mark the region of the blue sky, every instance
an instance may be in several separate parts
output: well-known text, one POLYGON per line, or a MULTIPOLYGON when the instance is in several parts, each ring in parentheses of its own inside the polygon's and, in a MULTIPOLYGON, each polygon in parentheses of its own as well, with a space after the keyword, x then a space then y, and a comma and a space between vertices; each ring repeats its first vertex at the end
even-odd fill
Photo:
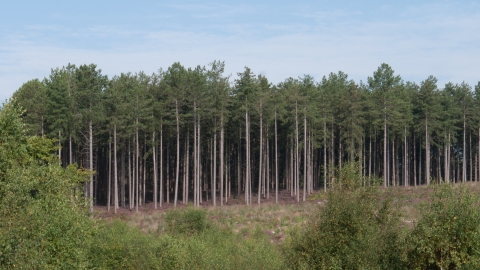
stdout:
POLYGON ((109 77, 124 72, 144 71, 149 74, 165 68, 177 61, 188 67, 207 64, 214 60, 225 60, 227 74, 232 74, 232 81, 247 65, 257 74, 264 74, 273 84, 288 78, 310 74, 318 80, 332 72, 343 71, 356 81, 367 80, 381 63, 387 63, 404 79, 419 83, 430 75, 437 76, 440 88, 447 82, 460 83, 464 81, 474 87, 480 79, 480 1, 242 1, 82 1, 72 1, 10 1, 0 9, 0 100, 6 99, 27 80, 48 77, 51 68, 60 67, 72 62, 76 65, 94 63, 109 77))

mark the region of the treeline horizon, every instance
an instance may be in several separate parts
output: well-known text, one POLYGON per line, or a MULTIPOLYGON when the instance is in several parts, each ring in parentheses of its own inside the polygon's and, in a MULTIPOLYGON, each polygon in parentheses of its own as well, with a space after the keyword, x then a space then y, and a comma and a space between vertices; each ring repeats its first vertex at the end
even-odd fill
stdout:
POLYGON ((214 205, 222 205, 232 197, 245 199, 246 204, 259 203, 266 199, 275 198, 278 204, 278 189, 286 189, 296 201, 305 200, 307 195, 315 190, 327 191, 333 185, 342 183, 342 167, 352 166, 362 178, 362 185, 405 186, 427 185, 433 182, 457 182, 478 181, 480 168, 480 82, 474 87, 464 83, 449 82, 440 88, 434 75, 418 83, 402 80, 388 64, 381 64, 365 82, 356 83, 343 72, 331 73, 317 81, 309 75, 297 78, 288 78, 274 86, 267 77, 254 74, 247 66, 233 82, 224 73, 224 62, 214 61, 206 67, 185 68, 179 62, 150 75, 143 73, 122 73, 109 79, 95 64, 77 66, 70 64, 64 67, 52 69, 49 77, 41 81, 36 79, 27 82, 14 93, 12 100, 26 109, 23 118, 29 134, 58 139, 58 156, 63 167, 75 163, 94 172, 85 184, 84 192, 93 213, 93 204, 102 204, 116 211, 119 207, 136 208, 152 201, 156 208, 170 202, 199 205, 207 200, 214 205))

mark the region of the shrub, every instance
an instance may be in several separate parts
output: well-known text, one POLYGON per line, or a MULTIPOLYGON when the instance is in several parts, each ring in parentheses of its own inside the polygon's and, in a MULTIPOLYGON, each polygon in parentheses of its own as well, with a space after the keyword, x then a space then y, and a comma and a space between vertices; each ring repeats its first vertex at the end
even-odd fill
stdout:
POLYGON ((185 210, 172 210, 167 212, 164 217, 165 221, 165 226, 166 232, 173 234, 185 234, 190 235, 202 232, 207 229, 210 225, 206 216, 206 211, 199 209, 189 208, 185 210))
POLYGON ((27 139, 22 132, 23 125, 20 120, 20 110, 12 104, 6 104, 0 112, 0 269, 16 267, 26 269, 65 268, 84 268, 89 264, 86 255, 90 241, 94 233, 94 222, 85 214, 84 201, 82 197, 74 196, 73 189, 86 177, 74 166, 70 166, 65 169, 58 165, 58 161, 52 154, 55 149, 52 141, 45 138, 32 137, 27 139))
POLYGON ((480 269, 480 200, 478 194, 464 186, 455 186, 442 184, 434 187, 434 193, 430 202, 421 208, 422 217, 408 238, 407 252, 409 268, 414 269, 458 269, 462 267, 468 269, 480 269))
POLYGON ((125 224, 118 221, 109 224, 105 223, 99 227, 99 232, 92 243, 89 249, 89 262, 91 268, 102 269, 181 269, 181 254, 179 248, 178 241, 168 236, 162 237, 156 237, 144 233, 136 228, 130 228, 125 224))
POLYGON ((375 189, 362 188, 350 192, 339 190, 330 192, 328 196, 328 202, 324 208, 319 210, 318 214, 310 223, 305 231, 292 236, 284 245, 287 266, 294 269, 402 269, 401 254, 401 233, 399 216, 396 206, 389 200, 385 200, 381 204, 378 200, 378 195, 375 189))

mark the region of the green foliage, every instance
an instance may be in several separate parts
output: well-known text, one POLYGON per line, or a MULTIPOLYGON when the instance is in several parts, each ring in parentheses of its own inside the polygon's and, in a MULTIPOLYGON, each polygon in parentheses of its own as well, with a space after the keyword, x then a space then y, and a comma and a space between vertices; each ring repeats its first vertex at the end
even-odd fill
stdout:
POLYGON ((294 235, 285 243, 284 250, 288 267, 295 269, 402 269, 400 253, 401 233, 399 229, 399 217, 397 209, 392 201, 386 200, 382 202, 378 201, 378 192, 374 189, 359 189, 355 191, 336 190, 330 193, 326 205, 310 223, 305 232, 294 235))
POLYGON ((356 190, 362 187, 363 185, 362 177, 360 173, 359 162, 347 162, 341 169, 337 167, 337 172, 338 178, 337 183, 332 183, 332 188, 341 190, 345 190, 349 191, 356 190))
POLYGON ((12 268, 17 267, 26 269, 45 268, 84 268, 88 262, 86 256, 90 240, 94 232, 94 223, 84 214, 83 199, 75 194, 74 190, 78 183, 84 180, 84 174, 71 165, 65 169, 60 167, 51 153, 54 149, 53 141, 36 137, 26 139, 20 117, 21 110, 17 106, 12 103, 5 105, 0 112, 0 162, 1 166, 0 175, 0 268, 12 268))
MULTIPOLYGON (((282 261, 276 248, 263 238, 247 239, 228 230, 223 230, 213 225, 203 231, 192 234, 188 231, 181 233, 176 230, 173 234, 167 233, 156 235, 146 234, 135 228, 131 228, 120 222, 116 222, 109 224, 103 224, 90 249, 89 258, 92 267, 100 269, 282 269, 282 261)), ((184 220, 185 215, 196 216, 199 212, 191 212, 187 211, 181 214, 177 214, 180 211, 169 211, 175 214, 169 214, 169 219, 175 224, 180 224, 180 220, 184 220)))
POLYGON ((170 211, 165 214, 166 230, 167 232, 173 234, 185 234, 189 235, 202 232, 206 230, 210 225, 206 216, 205 210, 189 208, 186 210, 182 210, 170 211))
POLYGON ((431 202, 423 206, 422 211, 422 217, 411 234, 408 238, 408 247, 407 252, 409 267, 411 269, 458 269, 464 267, 468 269, 480 269, 480 203, 479 194, 463 186, 459 187, 448 185, 438 185, 435 189, 431 202))
POLYGON ((113 223, 106 223, 101 225, 98 234, 93 241, 88 253, 90 267, 100 269, 179 269, 181 261, 178 252, 180 251, 176 241, 169 237, 158 238, 144 233, 137 229, 133 229, 118 221, 113 223))

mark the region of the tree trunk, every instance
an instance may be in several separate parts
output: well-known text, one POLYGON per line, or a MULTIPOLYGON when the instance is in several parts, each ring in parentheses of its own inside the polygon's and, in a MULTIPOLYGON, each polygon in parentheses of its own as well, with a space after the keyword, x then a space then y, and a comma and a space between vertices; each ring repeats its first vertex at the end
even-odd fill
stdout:
MULTIPOLYGON (((216 206, 216 193, 217 177, 216 173, 217 171, 217 167, 216 161, 217 157, 216 153, 217 135, 216 130, 214 130, 213 147, 213 170, 212 185, 211 189, 212 193, 212 197, 213 205, 216 206)), ((215 121, 215 127, 216 125, 216 119, 215 121)))
POLYGON ((324 166, 323 170, 324 174, 324 183, 323 181, 324 187, 323 185, 325 194, 327 190, 327 157, 326 136, 326 122, 324 119, 324 129, 323 127, 324 133, 324 139, 323 137, 324 146, 323 144, 324 150, 324 166))
POLYGON ((133 208, 133 204, 132 195, 133 191, 132 189, 133 181, 132 158, 132 150, 131 144, 129 139, 128 142, 128 163, 129 175, 128 179, 129 185, 128 183, 129 193, 128 192, 129 199, 129 209, 131 209, 133 208))
POLYGON ((197 142, 197 121, 196 106, 196 102, 194 102, 194 142, 193 157, 194 155, 193 162, 193 185, 194 203, 193 201, 194 206, 198 206, 198 191, 197 193, 198 183, 197 179, 198 175, 198 158, 197 153, 198 155, 197 142))
POLYGON ((89 124, 89 161, 90 165, 89 167, 92 172, 90 175, 89 195, 90 201, 90 213, 93 214, 93 168, 93 133, 92 122, 90 119, 89 124))
POLYGON ((304 161, 303 159, 304 165, 304 170, 303 175, 304 173, 303 182, 303 201, 305 201, 306 200, 307 184, 307 141, 307 128, 306 111, 306 107, 304 107, 304 161))
POLYGON ((430 146, 428 130, 428 119, 427 117, 425 126, 426 130, 426 153, 425 162, 426 160, 425 169, 425 174, 426 184, 429 185, 430 183, 430 146))
POLYGON ((270 156, 268 140, 268 124, 267 127, 267 141, 266 145, 267 149, 267 153, 265 155, 267 159, 266 161, 265 170, 266 177, 265 178, 265 185, 267 188, 267 200, 270 199, 270 162, 270 156))
POLYGON ((239 128, 239 137, 237 153, 237 195, 238 199, 240 197, 241 189, 241 150, 241 128, 239 128))
POLYGON ((249 119, 248 110, 246 110, 246 115, 245 113, 246 119, 246 173, 245 171, 246 178, 245 197, 246 204, 249 205, 250 203, 250 195, 249 193, 250 189, 249 184, 250 186, 250 160, 249 141, 249 119))
POLYGON ((416 166, 417 162, 416 155, 416 145, 415 136, 415 132, 413 132, 413 148, 414 146, 413 153, 413 172, 414 182, 414 186, 417 186, 417 177, 416 166))
POLYGON ((278 191, 279 187, 278 170, 278 145, 277 136, 278 138, 277 131, 277 112, 275 108, 275 175, 276 183, 275 181, 276 204, 278 204, 278 191))
POLYGON ((135 145, 136 149, 135 154, 135 168, 136 166, 135 173, 135 191, 136 206, 135 204, 136 213, 138 213, 139 199, 139 145, 138 122, 138 118, 136 118, 136 124, 135 141, 135 145))
POLYGON ((296 164, 296 172, 295 170, 296 176, 295 174, 296 182, 296 198, 298 203, 300 201, 299 192, 299 167, 300 164, 299 159, 299 137, 298 118, 298 105, 296 101, 295 121, 296 125, 295 134, 296 132, 296 152, 295 156, 296 160, 295 166, 296 164))
POLYGON ((202 201, 201 182, 202 178, 202 172, 201 153, 201 119, 199 114, 198 116, 198 122, 197 126, 198 130, 198 139, 197 141, 198 145, 197 150, 198 148, 198 154, 197 152, 198 158, 198 172, 197 176, 198 186, 198 198, 198 206, 200 206, 200 204, 202 201))
POLYGON ((403 171, 404 177, 404 186, 409 186, 408 180, 409 182, 408 175, 408 167, 407 162, 408 164, 407 147, 407 142, 406 127, 404 127, 404 160, 403 165, 404 173, 403 171))
MULTIPOLYGON (((164 184, 163 177, 164 173, 163 172, 163 151, 163 122, 160 127, 160 142, 159 146, 160 158, 159 164, 160 164, 159 168, 160 170, 159 175, 160 173, 159 186, 159 206, 162 207, 163 205, 163 192, 164 194, 163 188, 164 184)), ((163 120, 162 118, 161 121, 163 120)))
POLYGON ((70 134, 69 139, 69 164, 73 164, 73 156, 72 141, 72 137, 70 134))
POLYGON ((396 170, 395 172, 396 167, 396 163, 395 148, 395 140, 396 139, 392 140, 392 164, 393 162, 392 171, 392 185, 395 186, 396 186, 396 170))
POLYGON ((153 184, 154 190, 153 194, 154 200, 154 208, 157 209, 157 200, 158 196, 157 192, 158 188, 157 183, 157 173, 156 154, 155 135, 155 131, 153 131, 152 136, 152 148, 153 166, 153 184))
POLYGON ((114 126, 114 193, 115 191, 114 200, 114 213, 117 213, 118 205, 119 207, 118 198, 118 177, 117 158, 117 145, 116 123, 114 126))
POLYGON ((175 208, 177 206, 178 194, 179 175, 180 151, 180 142, 179 138, 180 134, 179 125, 179 117, 178 106, 178 102, 176 99, 175 104, 176 102, 176 123, 177 141, 176 166, 175 185, 174 205, 175 208))
POLYGON ((262 179, 263 153, 263 124, 262 105, 262 101, 260 98, 260 144, 259 151, 260 149, 259 162, 259 169, 258 188, 258 204, 260 204, 261 196, 262 183, 262 179))
POLYGON ((188 199, 189 183, 189 159, 190 155, 189 146, 189 135, 187 134, 186 153, 186 164, 185 171, 186 169, 185 185, 185 193, 184 202, 187 206, 188 205, 189 197, 188 199))
MULTIPOLYGON (((107 212, 111 211, 110 210, 111 200, 111 142, 108 143, 108 178, 107 176, 108 182, 108 187, 107 204, 107 212)), ((109 140, 110 142, 110 135, 111 133, 109 131, 109 140)))
POLYGON ((465 113, 463 116, 463 143, 462 162, 462 182, 466 182, 466 165, 467 161, 466 150, 466 126, 465 113))
POLYGON ((122 147, 121 158, 121 203, 122 207, 125 207, 125 172, 125 147, 122 147))
MULTIPOLYGON (((384 146, 383 150, 384 164, 383 173, 384 187, 387 187, 388 185, 388 179, 387 160, 387 124, 386 115, 384 115, 384 146)), ((384 109, 385 110, 386 110, 385 106, 384 109)))
POLYGON ((61 132, 59 128, 58 133, 58 157, 60 166, 62 165, 61 150, 61 132))
POLYGON ((220 177, 220 205, 223 206, 223 199, 224 175, 224 127, 223 118, 223 114, 222 112, 220 124, 221 125, 220 140, 220 173, 219 171, 220 177))

